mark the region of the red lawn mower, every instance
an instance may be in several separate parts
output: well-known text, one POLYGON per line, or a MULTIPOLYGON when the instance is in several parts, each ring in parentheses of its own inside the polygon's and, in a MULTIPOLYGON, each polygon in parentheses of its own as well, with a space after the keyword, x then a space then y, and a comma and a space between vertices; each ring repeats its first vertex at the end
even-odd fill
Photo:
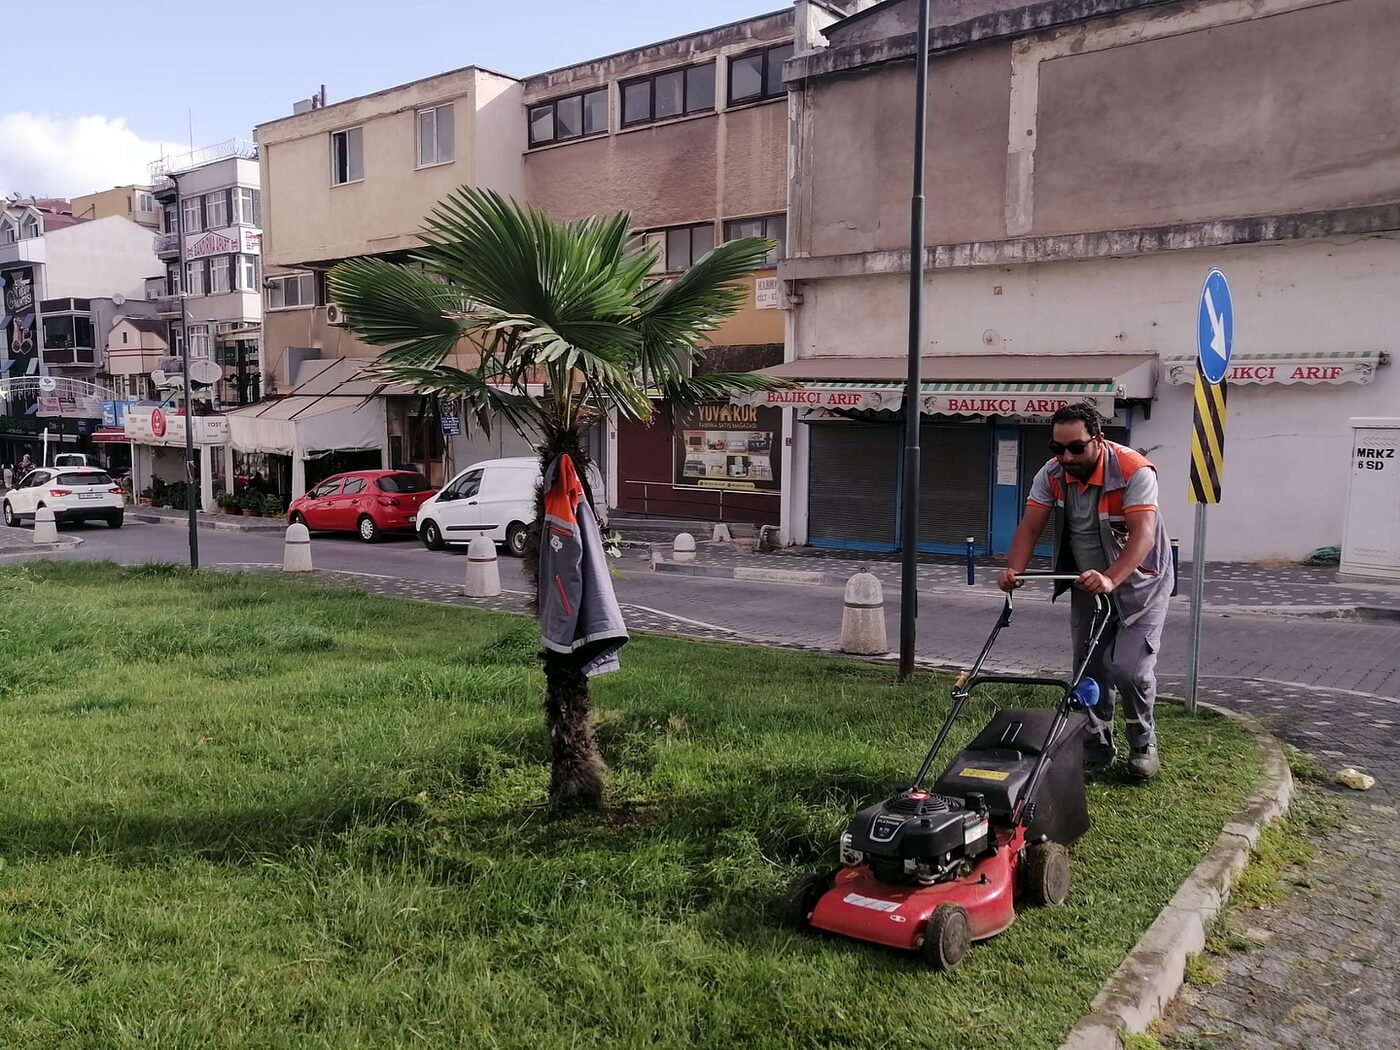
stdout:
MULTIPOLYGON (((1011 623, 1014 599, 1007 593, 998 620, 972 668, 955 681, 950 711, 910 787, 856 814, 840 842, 840 866, 833 874, 801 874, 789 884, 783 902, 786 921, 799 928, 811 927, 920 954, 938 970, 952 969, 960 963, 971 943, 1001 933, 1015 921, 1014 896, 1037 905, 1059 905, 1067 898, 1070 882, 1068 848, 1089 826, 1083 775, 1083 745, 1088 719, 1074 707, 1092 707, 1098 701, 1098 684, 1083 675, 1112 613, 1108 598, 1098 595, 1086 650, 1070 679, 980 673, 1000 631, 1011 623), (976 687, 992 683, 1050 686, 1062 690, 1055 708, 1001 709, 930 787, 924 786, 943 743, 976 687)), ((1074 575, 1027 571, 1018 577, 1027 581, 1075 581, 1074 575)))

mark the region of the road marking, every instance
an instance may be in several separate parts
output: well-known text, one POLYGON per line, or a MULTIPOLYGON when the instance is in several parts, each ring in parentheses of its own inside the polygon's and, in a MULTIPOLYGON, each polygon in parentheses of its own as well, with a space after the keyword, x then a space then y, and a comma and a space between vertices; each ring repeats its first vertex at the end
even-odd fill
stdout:
POLYGON ((631 603, 619 603, 625 608, 635 609, 701 628, 732 634, 737 633, 733 629, 685 617, 669 612, 649 607, 631 603))

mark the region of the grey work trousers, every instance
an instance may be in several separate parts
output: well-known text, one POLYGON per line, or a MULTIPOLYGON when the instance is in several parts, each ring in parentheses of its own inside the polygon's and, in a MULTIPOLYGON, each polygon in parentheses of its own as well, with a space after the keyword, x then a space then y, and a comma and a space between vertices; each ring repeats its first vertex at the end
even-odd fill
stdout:
MULTIPOLYGON (((1147 610, 1129 626, 1122 625, 1115 616, 1106 628, 1085 674, 1099 683, 1100 698, 1096 709, 1088 711, 1091 732, 1103 746, 1111 743, 1116 694, 1122 696, 1129 746, 1135 750, 1156 744, 1153 709, 1157 690, 1155 667, 1167 611, 1167 602, 1161 602, 1147 610)), ((1071 592, 1071 627, 1074 658, 1077 666, 1088 640, 1095 602, 1093 595, 1074 587, 1071 592)))

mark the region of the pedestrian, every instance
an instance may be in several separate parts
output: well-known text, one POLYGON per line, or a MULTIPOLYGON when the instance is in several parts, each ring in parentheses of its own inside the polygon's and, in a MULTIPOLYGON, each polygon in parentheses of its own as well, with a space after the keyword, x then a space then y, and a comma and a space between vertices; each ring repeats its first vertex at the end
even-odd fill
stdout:
POLYGON ((21 458, 18 469, 18 478, 22 480, 28 473, 34 469, 34 465, 27 451, 21 458))
MULTIPOLYGON (((1128 769, 1142 780, 1155 776, 1160 766, 1153 714, 1156 691, 1155 668, 1172 585, 1171 546, 1159 511, 1156 469, 1143 454, 1104 438, 1099 413, 1089 404, 1074 404, 1060 409, 1052 418, 1051 459, 1036 474, 998 586, 1009 592, 1023 584, 1016 576, 1026 570, 1037 539, 1053 512, 1056 522, 1055 572, 1078 574, 1071 596, 1071 636, 1077 659, 1087 643, 1096 595, 1109 595, 1114 614, 1086 671, 1100 686, 1100 703, 1089 712, 1091 737, 1085 748, 1086 768, 1106 770, 1116 759, 1113 720, 1116 694, 1122 696, 1129 748, 1128 769)), ((1072 586, 1056 582, 1055 598, 1072 586)))
POLYGON ((0 478, 3 483, 3 487, 7 490, 13 486, 13 468, 8 464, 3 465, 3 473, 0 478))

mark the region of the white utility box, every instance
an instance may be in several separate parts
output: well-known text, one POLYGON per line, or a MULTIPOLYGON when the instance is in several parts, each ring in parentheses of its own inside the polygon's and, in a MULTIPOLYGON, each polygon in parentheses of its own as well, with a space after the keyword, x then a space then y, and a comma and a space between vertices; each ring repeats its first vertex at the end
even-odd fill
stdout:
POLYGON ((1341 556, 1340 572, 1347 576, 1400 581, 1400 418, 1353 418, 1348 490, 1341 556))

